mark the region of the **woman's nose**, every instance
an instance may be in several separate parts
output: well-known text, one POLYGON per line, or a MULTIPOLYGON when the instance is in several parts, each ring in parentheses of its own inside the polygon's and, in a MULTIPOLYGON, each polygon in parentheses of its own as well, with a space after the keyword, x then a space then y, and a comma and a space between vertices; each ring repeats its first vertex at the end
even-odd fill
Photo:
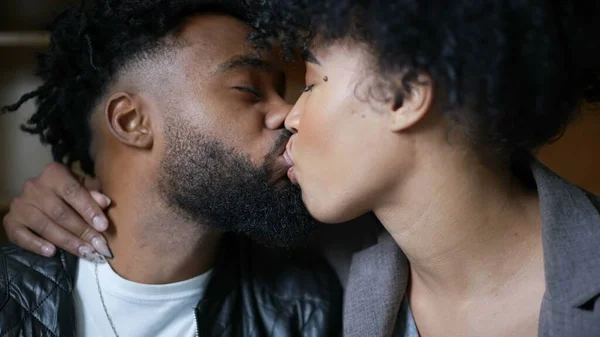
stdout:
POLYGON ((293 133, 297 133, 300 121, 302 105, 302 98, 300 98, 296 104, 292 107, 285 120, 285 125, 286 129, 293 133))

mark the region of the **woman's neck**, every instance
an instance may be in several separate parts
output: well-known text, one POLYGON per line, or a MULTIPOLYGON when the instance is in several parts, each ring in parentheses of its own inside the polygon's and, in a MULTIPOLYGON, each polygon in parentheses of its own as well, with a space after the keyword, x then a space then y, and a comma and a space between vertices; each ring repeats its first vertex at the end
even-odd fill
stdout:
POLYGON ((511 174, 501 174, 480 163, 472 153, 450 150, 435 156, 431 155, 420 163, 418 172, 391 193, 387 201, 374 211, 377 216, 407 256, 410 263, 412 284, 417 283, 424 291, 450 299, 454 297, 464 298, 497 292, 499 287, 503 287, 523 277, 528 265, 539 262, 541 254, 541 224, 538 198, 536 192, 527 190, 511 174))

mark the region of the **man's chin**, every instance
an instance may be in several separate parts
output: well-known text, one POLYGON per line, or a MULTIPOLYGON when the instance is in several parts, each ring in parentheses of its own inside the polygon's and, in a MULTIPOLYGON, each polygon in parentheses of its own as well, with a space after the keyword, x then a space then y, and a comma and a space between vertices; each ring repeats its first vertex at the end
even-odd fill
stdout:
POLYGON ((284 238, 280 237, 269 239, 259 238, 248 236, 247 237, 251 240, 267 247, 286 248, 296 248, 300 247, 305 246, 310 242, 316 230, 311 231, 296 237, 291 237, 287 236, 284 238))

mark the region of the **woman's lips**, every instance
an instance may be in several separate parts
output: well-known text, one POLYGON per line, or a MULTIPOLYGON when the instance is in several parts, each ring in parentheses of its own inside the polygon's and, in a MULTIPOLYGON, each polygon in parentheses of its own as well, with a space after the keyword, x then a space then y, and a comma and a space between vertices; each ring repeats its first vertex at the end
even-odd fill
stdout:
POLYGON ((290 166, 287 171, 287 175, 291 182, 296 185, 298 184, 294 172, 294 163, 290 152, 289 151, 289 147, 284 154, 283 157, 287 164, 290 166))
POLYGON ((294 164, 291 153, 290 152, 288 148, 284 153, 283 156, 284 159, 289 166, 293 166, 294 164))
POLYGON ((298 185, 297 179, 296 179, 294 171, 294 164, 293 157, 291 153, 291 139, 286 146, 286 150, 283 156, 284 159, 289 166, 290 166, 287 172, 288 177, 293 184, 298 185))
POLYGON ((287 175, 289 179, 294 185, 298 185, 298 182, 295 175, 294 171, 294 167, 290 167, 287 172, 287 175))

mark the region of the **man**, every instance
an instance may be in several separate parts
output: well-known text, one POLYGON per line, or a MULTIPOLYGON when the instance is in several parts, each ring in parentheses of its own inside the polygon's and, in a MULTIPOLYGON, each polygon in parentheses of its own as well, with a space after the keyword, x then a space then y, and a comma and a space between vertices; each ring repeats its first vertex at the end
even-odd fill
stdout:
MULTIPOLYGON (((286 336, 333 336, 341 329, 341 298, 336 278, 320 260, 251 244, 244 236, 267 245, 287 246, 307 238, 316 225, 303 206, 298 189, 287 180, 287 165, 282 155, 289 135, 281 127, 289 108, 282 98, 285 78, 273 56, 254 47, 248 38, 252 30, 244 21, 243 9, 231 4, 190 1, 129 1, 103 0, 88 8, 67 9, 54 21, 48 54, 40 58, 37 72, 44 81, 43 85, 3 111, 13 111, 30 98, 37 98, 38 109, 23 128, 51 146, 55 159, 70 165, 77 162, 88 176, 95 174, 105 193, 111 196, 108 219, 92 217, 94 224, 107 227, 106 242, 99 236, 92 239, 93 247, 81 244, 74 253, 89 260, 59 250, 53 258, 37 257, 13 246, 3 247, 0 253, 0 336, 286 336), (94 256, 94 249, 109 258, 109 262, 94 256)), ((61 204, 53 214, 58 219, 75 218, 72 210, 61 204)), ((77 185, 71 185, 61 192, 72 196, 77 185)), ((49 225, 40 212, 29 215, 49 225)), ((38 185, 32 181, 27 189, 36 190, 38 185)))

